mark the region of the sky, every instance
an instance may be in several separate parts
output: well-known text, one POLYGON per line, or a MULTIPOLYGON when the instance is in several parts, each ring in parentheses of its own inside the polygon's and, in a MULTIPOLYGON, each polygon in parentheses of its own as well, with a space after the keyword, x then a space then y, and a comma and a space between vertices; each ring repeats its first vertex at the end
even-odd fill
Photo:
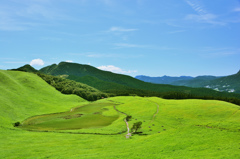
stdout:
POLYGON ((28 64, 37 69, 59 62, 64 61, 91 65, 101 69, 132 76, 141 75, 145 75, 154 77, 166 75, 171 76, 189 76, 208 75, 223 76, 237 73, 240 69, 240 0, 0 0, 0 69, 6 70, 19 67, 28 64))

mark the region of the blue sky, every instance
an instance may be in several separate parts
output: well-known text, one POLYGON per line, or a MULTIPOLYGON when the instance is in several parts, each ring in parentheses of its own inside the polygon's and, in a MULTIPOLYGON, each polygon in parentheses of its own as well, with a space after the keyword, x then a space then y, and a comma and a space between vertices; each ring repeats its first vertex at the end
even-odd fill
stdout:
POLYGON ((103 69, 133 76, 137 75, 160 76, 166 75, 175 76, 187 75, 191 76, 204 75, 214 75, 218 76, 234 74, 240 69, 240 0, 0 0, 0 69, 8 69, 20 67, 27 63, 38 69, 48 65, 65 61, 87 64, 103 69))

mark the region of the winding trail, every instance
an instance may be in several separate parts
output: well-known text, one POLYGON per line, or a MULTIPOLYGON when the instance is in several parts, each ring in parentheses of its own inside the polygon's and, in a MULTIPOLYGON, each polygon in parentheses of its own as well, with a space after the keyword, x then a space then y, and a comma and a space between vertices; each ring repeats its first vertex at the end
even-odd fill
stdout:
MULTIPOLYGON (((126 138, 129 138, 132 134, 131 135, 129 125, 126 119, 125 117, 124 122, 125 122, 127 127, 127 131, 126 138)), ((115 105, 114 108, 114 109, 118 112, 123 114, 127 116, 127 114, 118 110, 115 105)))
POLYGON ((156 116, 159 112, 159 107, 158 103, 156 103, 152 101, 148 100, 149 101, 156 104, 157 108, 157 111, 156 112, 153 116, 151 121, 145 126, 141 128, 141 129, 146 127, 152 123, 153 122, 154 122, 156 116))

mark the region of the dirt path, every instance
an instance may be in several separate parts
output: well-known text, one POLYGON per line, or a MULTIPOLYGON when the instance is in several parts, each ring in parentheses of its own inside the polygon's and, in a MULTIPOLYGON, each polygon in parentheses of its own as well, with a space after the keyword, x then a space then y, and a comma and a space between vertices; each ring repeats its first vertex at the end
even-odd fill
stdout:
MULTIPOLYGON (((149 102, 155 103, 157 107, 157 111, 156 112, 153 116, 151 121, 145 126, 141 128, 141 129, 146 127, 152 123, 153 122, 154 122, 156 116, 159 112, 159 107, 158 103, 156 103, 151 101, 149 102)), ((148 101, 149 101, 149 100, 148 99, 148 101)))
MULTIPOLYGON (((129 125, 126 119, 125 117, 124 122, 125 122, 127 127, 127 131, 126 138, 129 138, 132 134, 131 135, 129 125)), ((123 114, 127 116, 127 114, 118 110, 118 108, 117 110, 115 105, 114 108, 117 112, 118 112, 123 114)))

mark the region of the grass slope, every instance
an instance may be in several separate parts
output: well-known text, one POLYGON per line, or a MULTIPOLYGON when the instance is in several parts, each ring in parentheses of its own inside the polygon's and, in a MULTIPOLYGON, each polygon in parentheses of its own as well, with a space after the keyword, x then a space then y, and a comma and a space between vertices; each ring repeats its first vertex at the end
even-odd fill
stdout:
POLYGON ((0 109, 1 115, 0 125, 3 126, 11 127, 13 122, 22 121, 28 117, 35 115, 39 115, 47 113, 52 113, 64 111, 71 109, 73 107, 79 106, 83 102, 85 102, 85 100, 75 95, 64 95, 59 92, 54 88, 49 85, 39 77, 35 74, 16 71, 8 71, 0 70, 0 109))
MULTIPOLYGON (((81 98, 71 95, 63 95, 48 85, 40 78, 35 75, 27 73, 7 71, 0 71, 0 85, 1 89, 0 100, 1 105, 0 110, 1 125, 0 130, 0 158, 85 158, 83 159, 103 158, 176 158, 180 159, 185 158, 240 158, 239 150, 240 148, 240 128, 239 124, 240 120, 240 107, 229 103, 220 101, 194 100, 169 100, 153 97, 149 98, 133 97, 117 97, 105 99, 96 102, 102 103, 111 102, 116 103, 117 109, 132 116, 132 120, 129 123, 131 127, 137 121, 143 121, 142 129, 143 133, 149 135, 135 135, 128 139, 125 138, 125 134, 113 135, 74 134, 51 132, 32 132, 12 127, 12 123, 16 121, 22 121, 28 117, 35 115, 66 111, 74 107, 86 104, 81 98)), ((117 122, 113 122, 110 127, 114 130, 124 125, 123 118, 119 118, 117 122)), ((114 115, 116 112, 112 109, 109 111, 104 111, 103 115, 114 115)), ((90 129, 93 131, 98 129, 90 129)))

